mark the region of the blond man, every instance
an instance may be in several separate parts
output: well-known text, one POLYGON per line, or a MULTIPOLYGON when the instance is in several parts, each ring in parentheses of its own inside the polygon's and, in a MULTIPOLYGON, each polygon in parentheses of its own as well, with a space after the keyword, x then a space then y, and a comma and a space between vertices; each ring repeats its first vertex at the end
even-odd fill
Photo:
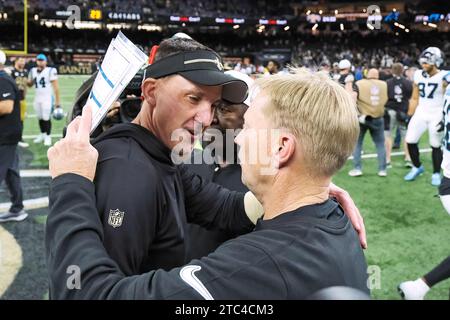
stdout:
POLYGON ((297 74, 277 75, 259 80, 255 97, 245 116, 244 128, 236 138, 236 143, 241 146, 239 157, 242 162, 242 179, 264 207, 264 217, 258 221, 254 231, 225 243, 209 256, 170 271, 151 271, 138 276, 126 277, 106 252, 101 241, 102 226, 95 207, 95 194, 92 180, 95 174, 96 151, 89 143, 90 109, 86 109, 82 118, 76 120, 69 126, 67 137, 49 150, 50 169, 53 177, 46 244, 52 298, 116 299, 303 299, 320 290, 332 286, 347 286, 368 293, 366 263, 357 235, 339 204, 328 197, 332 175, 343 166, 354 147, 359 131, 357 115, 351 95, 325 75, 301 72, 297 74), (78 265, 82 286, 76 290, 67 289, 67 268, 71 265, 78 265), (251 153, 253 144, 257 146, 258 157, 251 153))

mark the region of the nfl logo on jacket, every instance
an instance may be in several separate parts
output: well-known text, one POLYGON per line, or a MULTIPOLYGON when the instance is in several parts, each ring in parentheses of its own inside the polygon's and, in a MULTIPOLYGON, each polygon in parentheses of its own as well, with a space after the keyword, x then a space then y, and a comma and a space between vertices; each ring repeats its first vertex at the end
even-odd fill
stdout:
POLYGON ((108 224, 115 228, 117 228, 121 226, 122 224, 125 212, 122 212, 118 209, 114 210, 110 210, 108 221, 108 224))

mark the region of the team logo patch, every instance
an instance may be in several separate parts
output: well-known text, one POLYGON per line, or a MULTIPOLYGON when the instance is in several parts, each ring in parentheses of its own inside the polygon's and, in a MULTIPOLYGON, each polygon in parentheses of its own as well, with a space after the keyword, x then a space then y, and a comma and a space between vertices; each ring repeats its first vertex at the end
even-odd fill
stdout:
POLYGON ((121 226, 122 225, 125 212, 122 212, 118 209, 114 210, 110 210, 108 221, 108 224, 114 228, 117 228, 121 226))
POLYGON ((373 95, 378 95, 380 93, 380 89, 376 86, 372 86, 370 90, 370 93, 373 95))
POLYGON ((215 61, 215 63, 217 67, 221 72, 222 70, 223 72, 224 68, 222 64, 218 58, 216 58, 215 61))
POLYGON ((187 265, 180 270, 179 274, 182 280, 191 287, 198 293, 206 300, 214 300, 213 296, 211 294, 201 281, 198 278, 195 274, 196 272, 201 270, 201 266, 195 265, 187 265))

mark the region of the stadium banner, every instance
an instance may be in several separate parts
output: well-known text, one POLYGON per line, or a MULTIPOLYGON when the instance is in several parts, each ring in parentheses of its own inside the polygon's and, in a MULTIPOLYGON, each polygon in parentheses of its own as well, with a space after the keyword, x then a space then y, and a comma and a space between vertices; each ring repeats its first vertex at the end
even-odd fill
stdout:
POLYGON ((170 22, 174 22, 179 23, 177 22, 183 23, 187 22, 194 23, 198 23, 201 21, 201 17, 195 16, 178 16, 172 15, 168 17, 168 18, 170 22))
POLYGON ((72 65, 61 65, 57 67, 58 73, 58 74, 65 75, 91 75, 96 69, 96 65, 93 63, 78 63, 80 64, 72 65))
POLYGON ((183 24, 181 23, 190 24, 215 25, 249 25, 256 24, 274 26, 285 26, 294 21, 293 19, 289 20, 284 18, 275 18, 271 19, 259 18, 247 18, 225 17, 222 16, 218 17, 211 17, 189 16, 184 16, 173 15, 169 16, 159 16, 159 20, 176 24, 183 24))
POLYGON ((108 11, 105 16, 106 20, 111 21, 141 21, 143 16, 142 13, 138 12, 134 12, 114 11, 108 11))
POLYGON ((419 23, 428 22, 433 23, 437 23, 441 21, 450 21, 450 13, 445 14, 441 13, 431 13, 433 14, 425 15, 416 15, 414 19, 414 22, 419 23))
MULTIPOLYGON (((59 10, 49 10, 41 11, 38 15, 40 19, 49 19, 59 21, 65 21, 74 15, 74 11, 65 9, 61 9, 59 10)), ((95 20, 99 21, 103 20, 103 13, 101 9, 82 9, 80 12, 80 17, 82 21, 88 21, 95 20)))

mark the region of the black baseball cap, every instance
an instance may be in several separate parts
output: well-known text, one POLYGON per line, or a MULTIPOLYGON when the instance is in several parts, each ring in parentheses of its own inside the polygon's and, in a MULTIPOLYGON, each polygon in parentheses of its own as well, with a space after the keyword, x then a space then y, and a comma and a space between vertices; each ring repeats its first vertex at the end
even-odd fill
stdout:
POLYGON ((208 86, 223 86, 222 95, 222 99, 234 104, 242 103, 246 98, 248 94, 248 87, 245 82, 230 75, 224 73, 224 68, 218 55, 211 51, 205 50, 197 50, 195 51, 188 51, 175 54, 168 56, 154 62, 146 68, 144 79, 148 78, 152 78, 156 79, 175 74, 178 74, 195 83, 208 86))

